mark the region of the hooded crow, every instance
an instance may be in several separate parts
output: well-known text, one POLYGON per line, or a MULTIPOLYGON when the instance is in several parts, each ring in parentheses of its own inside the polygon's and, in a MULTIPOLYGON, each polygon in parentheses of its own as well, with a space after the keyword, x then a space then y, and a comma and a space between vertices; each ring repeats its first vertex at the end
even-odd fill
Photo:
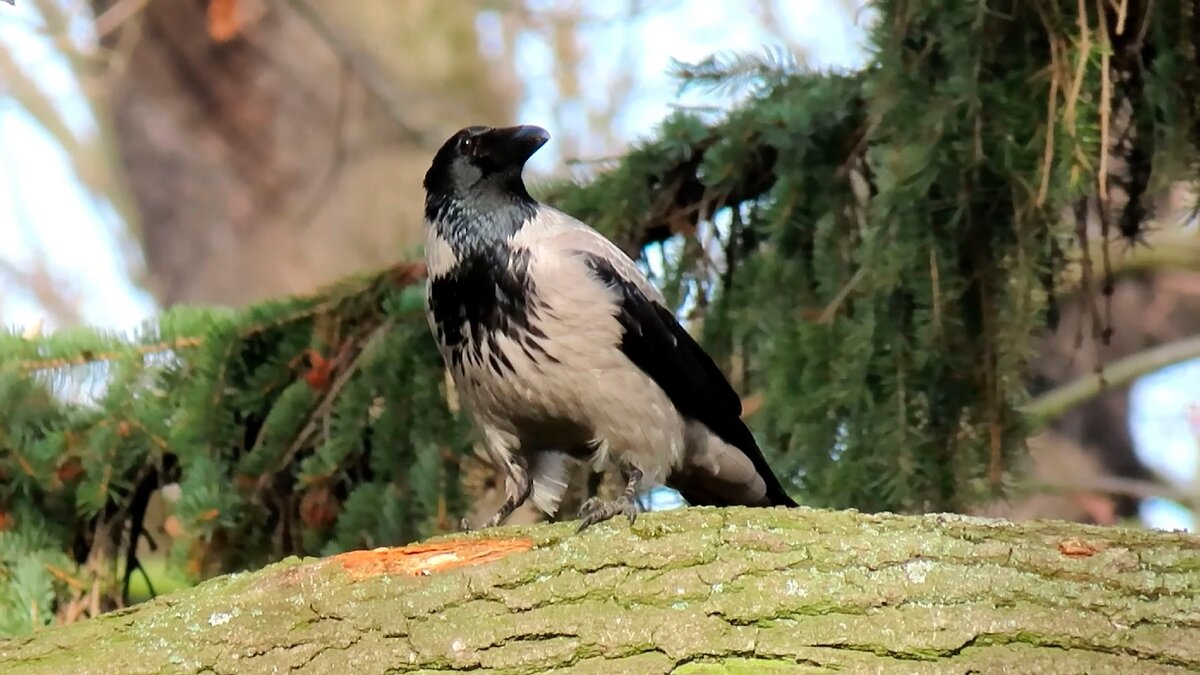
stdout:
POLYGON ((637 511, 635 497, 640 486, 664 484, 675 489, 692 505, 795 506, 770 468, 741 417, 741 400, 714 362, 679 323, 662 296, 621 249, 587 225, 530 197, 521 175, 526 162, 550 137, 536 125, 499 128, 476 126, 460 130, 439 149, 424 179, 427 271, 426 306, 428 321, 462 402, 481 435, 488 460, 505 475, 505 501, 485 526, 496 526, 529 498, 545 513, 554 515, 566 489, 571 463, 589 460, 596 469, 616 465, 627 483, 614 501, 588 500, 581 509, 579 530, 621 514, 634 521, 637 511))

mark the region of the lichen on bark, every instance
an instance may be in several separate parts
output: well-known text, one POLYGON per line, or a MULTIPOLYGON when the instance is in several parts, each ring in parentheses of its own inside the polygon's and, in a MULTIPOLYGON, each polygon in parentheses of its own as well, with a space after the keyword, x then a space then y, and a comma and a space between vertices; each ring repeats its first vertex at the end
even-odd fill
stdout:
POLYGON ((1193 672, 1200 668, 1200 538, 1192 535, 1049 522, 1021 524, 941 514, 922 516, 868 515, 850 511, 693 508, 641 515, 633 527, 613 521, 576 536, 570 523, 493 530, 442 538, 411 547, 315 559, 289 559, 252 573, 229 575, 110 615, 0 643, 0 673, 261 673, 295 670, 314 673, 455 672, 679 673, 691 675, 820 671, 932 673, 993 672, 1193 672))

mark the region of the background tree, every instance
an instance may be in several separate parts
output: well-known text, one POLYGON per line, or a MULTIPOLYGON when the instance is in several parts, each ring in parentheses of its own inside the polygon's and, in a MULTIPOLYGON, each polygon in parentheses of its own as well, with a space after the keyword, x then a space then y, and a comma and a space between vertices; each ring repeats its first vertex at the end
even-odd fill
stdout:
MULTIPOLYGON (((165 307, 180 302, 213 302, 238 306, 275 295, 306 291, 359 269, 383 265, 420 242, 420 182, 443 119, 474 118, 511 121, 518 92, 507 60, 488 63, 478 49, 474 21, 480 3, 408 2, 177 2, 154 0, 108 32, 102 42, 122 64, 110 81, 109 97, 118 154, 138 210, 150 289, 165 307)), ((105 0, 92 5, 100 17, 122 3, 105 0)))

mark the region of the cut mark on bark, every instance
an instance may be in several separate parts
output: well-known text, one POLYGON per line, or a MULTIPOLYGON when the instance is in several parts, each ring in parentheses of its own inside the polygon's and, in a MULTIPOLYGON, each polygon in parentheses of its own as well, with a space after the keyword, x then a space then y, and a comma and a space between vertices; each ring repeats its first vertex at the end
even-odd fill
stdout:
POLYGON ((354 578, 365 578, 383 575, 423 576, 464 566, 482 564, 495 561, 512 554, 532 549, 534 542, 530 537, 519 538, 454 540, 432 543, 349 552, 334 556, 333 560, 339 564, 354 578))
POLYGON ((1089 557, 1099 552, 1105 548, 1103 545, 1099 545, 1080 539, 1063 539, 1058 544, 1059 552, 1063 555, 1069 557, 1089 557))

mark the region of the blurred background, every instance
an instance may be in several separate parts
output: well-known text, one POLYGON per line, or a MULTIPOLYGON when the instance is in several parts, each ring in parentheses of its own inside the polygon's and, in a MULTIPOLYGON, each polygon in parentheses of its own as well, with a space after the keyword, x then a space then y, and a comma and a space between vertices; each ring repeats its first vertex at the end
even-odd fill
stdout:
POLYGON ((729 104, 711 96, 678 97, 668 74, 672 60, 697 61, 717 52, 788 48, 818 66, 849 67, 861 61, 861 32, 851 3, 791 2, 710 3, 678 0, 622 0, 610 3, 405 0, 401 3, 216 0, 209 2, 26 0, 0 13, 0 68, 4 97, 0 117, 4 315, 6 322, 59 327, 81 322, 122 329, 176 302, 243 304, 278 294, 305 291, 352 271, 389 264, 420 241, 421 176, 443 139, 467 124, 537 123, 553 130, 554 141, 530 163, 534 174, 584 173, 653 128, 674 106, 729 104))
MULTIPOLYGON (((719 91, 680 93, 669 75, 673 61, 698 61, 716 53, 777 51, 818 69, 853 69, 862 62, 871 15, 856 2, 819 0, 619 0, 599 4, 573 0, 339 0, 18 0, 15 6, 0 5, 0 319, 31 335, 87 323, 121 332, 177 302, 241 306, 270 297, 306 292, 344 276, 420 255, 422 178, 433 150, 455 129, 474 124, 533 123, 550 129, 555 139, 531 162, 530 179, 571 176, 585 181, 677 107, 723 110, 738 102, 719 91)), ((1040 493, 980 507, 979 513, 1017 518, 1051 517, 1098 523, 1139 522, 1150 527, 1195 529, 1200 492, 1198 362, 1186 362, 1142 378, 1074 409, 1030 443, 1040 493)), ((1200 332, 1200 273, 1147 267, 1118 281, 1113 300, 1113 323, 1123 327, 1107 348, 1078 339, 1087 303, 1065 304, 1057 333, 1044 337, 1031 386, 1036 393, 1093 371, 1097 364, 1200 332)), ((1196 252, 1195 228, 1173 222, 1160 227, 1161 247, 1196 252)), ((679 503, 668 490, 651 494, 651 507, 669 508, 679 503)), ((1187 195, 1173 195, 1175 213, 1182 209, 1187 195)))

